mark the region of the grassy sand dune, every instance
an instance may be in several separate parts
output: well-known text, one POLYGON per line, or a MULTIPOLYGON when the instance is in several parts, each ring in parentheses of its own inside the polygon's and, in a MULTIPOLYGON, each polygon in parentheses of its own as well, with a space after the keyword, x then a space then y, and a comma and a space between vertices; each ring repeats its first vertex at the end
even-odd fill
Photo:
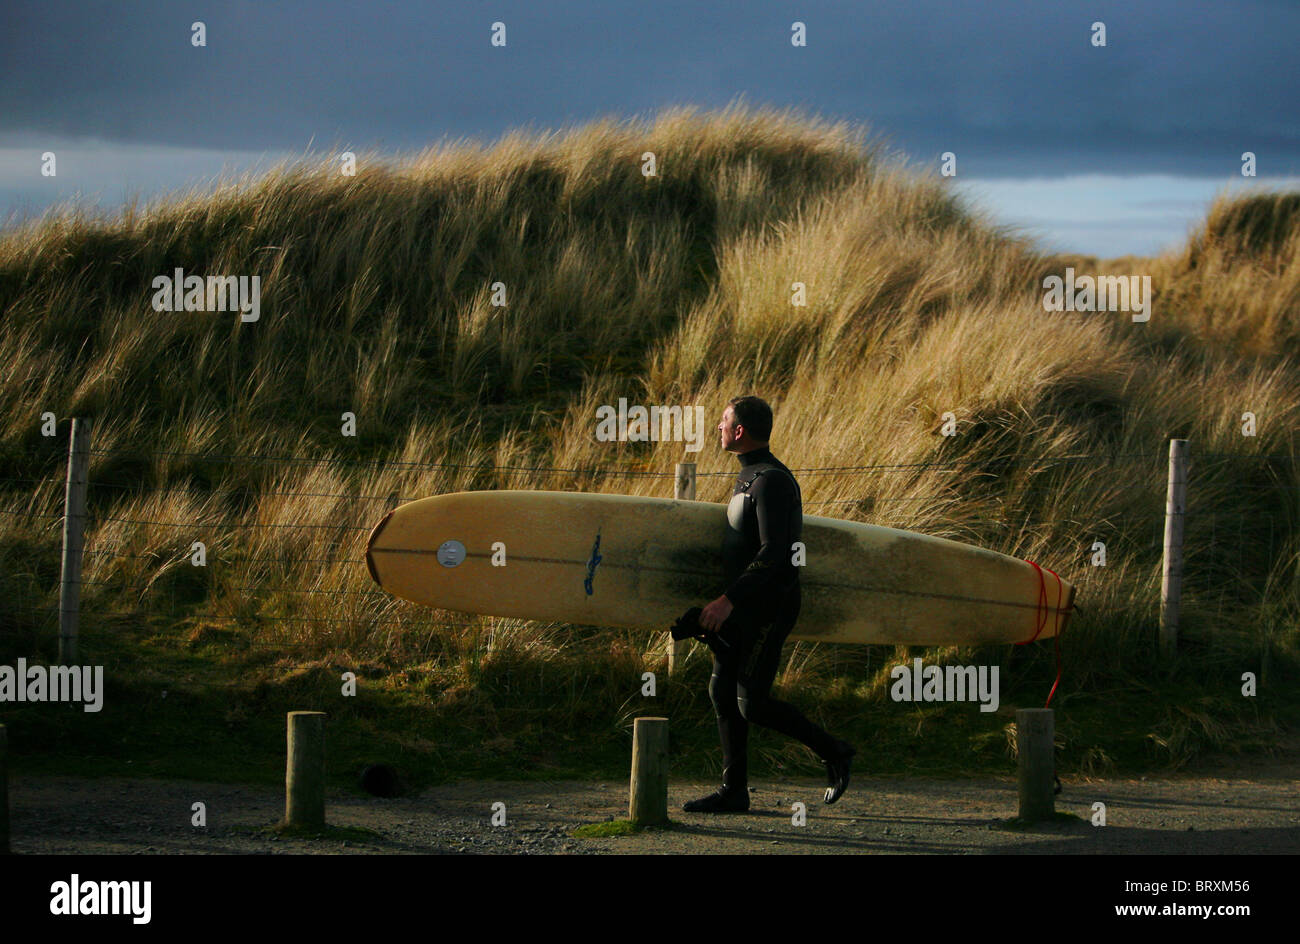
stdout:
MULTIPOLYGON (((597 443, 595 407, 618 402, 705 405, 710 428, 729 396, 756 391, 777 407, 776 454, 802 474, 806 511, 939 534, 1037 561, 1079 584, 1082 609, 1066 638, 1062 762, 1078 770, 1184 762, 1204 751, 1268 748, 1292 718, 1300 631, 1300 490, 1293 433, 1300 424, 1300 196, 1283 194, 1217 201, 1184 250, 1151 260, 1045 256, 848 126, 741 105, 716 114, 677 109, 645 122, 604 121, 558 133, 512 134, 493 144, 458 141, 400 161, 364 155, 351 178, 325 159, 99 218, 68 210, 0 235, 0 658, 53 656, 66 418, 95 418, 83 627, 85 656, 111 667, 122 719, 148 717, 163 690, 200 726, 208 749, 196 752, 182 728, 104 720, 127 747, 28 711, 13 721, 28 746, 48 732, 112 765, 128 749, 155 757, 158 771, 219 765, 273 776, 282 708, 326 707, 339 723, 346 754, 397 756, 427 778, 506 766, 525 755, 541 770, 618 767, 645 668, 662 670, 663 639, 586 627, 548 626, 422 610, 376 592, 361 561, 367 528, 399 500, 466 488, 549 488, 670 496, 674 462, 698 461, 701 499, 723 500, 735 461, 712 445, 688 455, 679 443, 597 443), (1173 436, 1193 443, 1183 655, 1170 665, 1154 658, 1167 441, 1173 436), (1152 276, 1152 320, 1136 325, 1123 313, 1044 312, 1042 278, 1066 269, 1152 276), (260 275, 261 316, 152 310, 152 280, 181 267, 186 274, 260 275), (339 700, 339 675, 347 668, 363 677, 364 698, 339 700), (1266 683, 1253 701, 1238 693, 1246 670, 1266 683), (59 416, 59 438, 40 435, 43 412, 59 416), (190 565, 192 542, 206 542, 208 566, 190 565), (1107 543, 1107 566, 1091 566, 1094 541, 1107 543), (356 437, 340 436, 343 413, 356 414, 356 437), (945 413, 956 416, 957 436, 939 435, 945 413), (1241 435, 1244 412, 1257 416, 1257 435, 1241 435)), ((1008 719, 961 706, 928 707, 943 733, 887 698, 888 670, 902 650, 795 645, 781 680, 787 695, 868 743, 878 770, 1006 765, 1008 719)), ((1051 646, 930 652, 925 658, 1002 664, 1003 704, 1039 705, 1057 670, 1051 646)), ((702 653, 655 707, 683 719, 682 756, 707 768, 712 734, 702 653)), ((802 750, 774 739, 756 741, 761 763, 804 769, 802 750)))

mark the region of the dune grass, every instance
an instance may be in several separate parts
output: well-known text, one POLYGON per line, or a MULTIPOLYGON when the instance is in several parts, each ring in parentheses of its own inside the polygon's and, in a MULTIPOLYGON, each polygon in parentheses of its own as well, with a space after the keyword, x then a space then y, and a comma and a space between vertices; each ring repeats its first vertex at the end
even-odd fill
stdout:
MULTIPOLYGON (((56 736, 112 766, 129 750, 166 759, 153 767, 274 778, 282 710, 329 706, 350 757, 395 756, 424 778, 533 772, 618 770, 637 712, 642 671, 665 672, 663 635, 425 611, 376 591, 362 561, 368 528, 399 501, 461 489, 540 488, 671 496, 673 463, 698 461, 701 500, 725 500, 735 460, 711 447, 687 456, 679 443, 597 443, 594 408, 605 403, 705 404, 710 423, 732 395, 755 391, 776 407, 775 453, 801 474, 806 512, 938 534, 1037 561, 1078 584, 1081 608, 1064 643, 1063 762, 1079 772, 1186 763, 1210 751, 1270 750, 1293 730, 1300 645, 1300 486, 1297 472, 1300 196, 1284 193, 1216 202, 1184 250, 1151 260, 1044 256, 848 125, 743 105, 712 113, 680 108, 645 121, 602 121, 567 131, 448 143, 402 160, 364 154, 350 178, 333 156, 102 217, 61 210, 0 236, 0 658, 53 657, 67 419, 87 415, 95 423, 82 610, 85 656, 108 665, 127 711, 92 723, 8 708, 20 745, 58 767, 56 736), (1170 663, 1155 657, 1167 441, 1192 441, 1182 654, 1170 663), (1152 321, 1135 325, 1124 314, 1044 312, 1042 278, 1065 269, 1152 275, 1152 321), (262 276, 262 317, 151 310, 152 278, 173 272, 262 276), (362 677, 362 698, 338 699, 343 671, 362 677), (184 717, 202 728, 203 753, 187 745, 184 717), (1258 698, 1239 695, 1246 671, 1262 679, 1258 698), (190 566, 192 542, 206 543, 207 567, 190 566), (58 416, 58 437, 40 434, 45 412, 58 416), (1095 541, 1108 546, 1106 567, 1091 566, 1095 541), (341 436, 344 412, 356 414, 356 437, 341 436), (182 713, 160 719, 161 690, 182 713), (1257 416, 1256 436, 1241 435, 1244 412, 1257 416), (658 176, 643 176, 645 153, 654 153, 658 176), (939 435, 950 412, 958 435, 939 435)), ((881 771, 1002 769, 1008 762, 1007 715, 972 715, 970 706, 912 708, 887 701, 887 670, 906 649, 793 644, 778 684, 808 712, 873 746, 866 763, 881 771)), ((682 764, 714 770, 707 659, 698 651, 651 708, 683 720, 682 764)), ((1004 704, 1040 704, 1057 671, 1051 644, 1014 648, 928 650, 926 660, 1001 663, 1004 704)), ((799 746, 758 737, 757 769, 813 771, 799 746)))

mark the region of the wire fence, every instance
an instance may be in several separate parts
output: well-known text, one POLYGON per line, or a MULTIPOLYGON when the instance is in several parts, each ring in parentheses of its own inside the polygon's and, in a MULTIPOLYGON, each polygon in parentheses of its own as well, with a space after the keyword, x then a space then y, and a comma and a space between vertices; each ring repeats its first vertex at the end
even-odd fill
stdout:
MULTIPOLYGON (((242 487, 224 491, 221 485, 129 483, 90 479, 86 527, 90 540, 84 552, 95 575, 70 581, 103 596, 134 594, 133 606, 150 602, 184 614, 190 623, 229 622, 248 632, 248 646, 326 648, 335 644, 328 636, 264 635, 266 626, 329 626, 368 633, 386 627, 423 634, 445 629, 484 628, 492 619, 464 620, 444 617, 397 600, 383 590, 340 586, 299 586, 247 571, 259 568, 348 568, 355 578, 367 579, 362 538, 374 524, 355 524, 354 502, 378 503, 371 515, 376 523, 387 509, 426 495, 242 487), (127 516, 116 510, 134 496, 169 495, 237 496, 246 503, 270 498, 332 500, 354 517, 326 523, 248 520, 255 505, 209 520, 127 516), (194 540, 212 546, 231 535, 265 533, 270 545, 285 531, 319 533, 319 537, 282 554, 238 553, 219 546, 209 552, 206 565, 179 579, 177 569, 188 566, 194 540), (332 598, 341 612, 327 616, 258 611, 261 604, 332 598), (140 532, 161 528, 185 532, 183 539, 141 548, 156 536, 140 532), (105 525, 124 526, 128 534, 115 541, 96 534, 105 525), (142 580, 147 566, 162 569, 142 580)), ((1295 455, 1195 454, 1192 473, 1230 463, 1252 474, 1232 486, 1252 507, 1225 513, 1208 498, 1203 508, 1192 474, 1187 519, 1212 548, 1242 564, 1236 583, 1259 579, 1258 566, 1274 561, 1296 528, 1295 495, 1295 455), (1268 482, 1250 477, 1262 470, 1268 482)), ((815 493, 819 476, 863 477, 868 491, 862 497, 804 500, 805 512, 834 516, 846 509, 872 514, 878 509, 997 500, 988 487, 999 484, 1001 476, 961 483, 972 495, 954 488, 917 494, 876 494, 868 477, 914 477, 923 473, 961 473, 999 463, 1013 465, 1018 478, 1058 469, 1123 467, 1163 478, 1166 453, 1155 451, 1085 455, 944 459, 922 462, 791 468, 815 493)), ((194 465, 344 466, 410 473, 451 470, 495 477, 532 476, 535 486, 561 475, 588 482, 609 478, 674 479, 678 473, 666 470, 411 462, 327 456, 245 455, 140 449, 88 450, 88 455, 110 471, 115 461, 186 460, 194 465)), ((1076 561, 1081 564, 1094 554, 1094 541, 1104 541, 1110 560, 1162 549, 1165 515, 1164 503, 1154 503, 1148 512, 1128 512, 1089 522, 1076 513, 1056 515, 1001 510, 1001 517, 986 515, 983 524, 1028 530, 1050 528, 1075 534, 1076 561)), ((0 476, 0 499, 65 486, 63 477, 0 476)), ((0 531, 23 520, 63 523, 65 515, 29 507, 0 507, 0 531)), ((51 586, 36 586, 28 609, 47 629, 58 624, 59 607, 40 604, 58 591, 57 577, 51 586)), ((1059 486, 1016 484, 1015 497, 1059 494, 1059 486)), ((735 469, 694 473, 699 478, 734 478, 735 469)), ((1238 588, 1226 581, 1218 598, 1219 609, 1238 588)), ((1104 579, 1105 569, 1083 571, 1088 580, 1104 579)), ((1198 599, 1207 600, 1213 593, 1203 587, 1198 599)))

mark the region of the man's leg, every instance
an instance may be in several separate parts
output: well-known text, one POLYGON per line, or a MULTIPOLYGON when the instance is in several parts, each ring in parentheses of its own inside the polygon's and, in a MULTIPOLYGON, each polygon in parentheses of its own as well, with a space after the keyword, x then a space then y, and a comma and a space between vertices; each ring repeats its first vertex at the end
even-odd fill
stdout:
POLYGON ((714 706, 723 753, 723 785, 725 789, 747 795, 747 748, 749 723, 740 712, 738 705, 737 667, 735 658, 722 662, 715 658, 713 674, 710 681, 710 697, 714 706))
POLYGON ((732 642, 732 648, 714 656, 713 670, 709 685, 709 695, 715 710, 723 757, 723 784, 721 789, 706 797, 686 803, 683 808, 691 812, 742 812, 748 810, 747 761, 748 722, 740 712, 738 704, 737 675, 739 663, 739 634, 733 640, 728 633, 728 640, 732 642))
POLYGON ((848 773, 847 764, 854 752, 850 744, 836 738, 812 722, 795 706, 771 697, 770 690, 778 668, 783 645, 794 625, 801 605, 798 586, 775 604, 774 619, 745 634, 746 647, 741 656, 741 664, 737 682, 737 704, 740 714, 748 721, 793 737, 813 750, 830 768, 834 796, 828 791, 827 802, 834 802, 847 786, 848 773), (837 779, 844 782, 835 790, 837 779))

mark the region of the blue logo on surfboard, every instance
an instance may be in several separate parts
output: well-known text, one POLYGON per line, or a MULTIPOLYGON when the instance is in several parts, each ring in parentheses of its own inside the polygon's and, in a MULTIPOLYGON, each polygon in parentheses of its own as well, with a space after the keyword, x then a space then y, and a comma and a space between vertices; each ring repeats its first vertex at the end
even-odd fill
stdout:
POLYGON ((599 528, 587 566, 587 575, 584 581, 584 587, 588 596, 593 595, 593 580, 596 569, 603 557, 599 554, 600 538, 599 528))

